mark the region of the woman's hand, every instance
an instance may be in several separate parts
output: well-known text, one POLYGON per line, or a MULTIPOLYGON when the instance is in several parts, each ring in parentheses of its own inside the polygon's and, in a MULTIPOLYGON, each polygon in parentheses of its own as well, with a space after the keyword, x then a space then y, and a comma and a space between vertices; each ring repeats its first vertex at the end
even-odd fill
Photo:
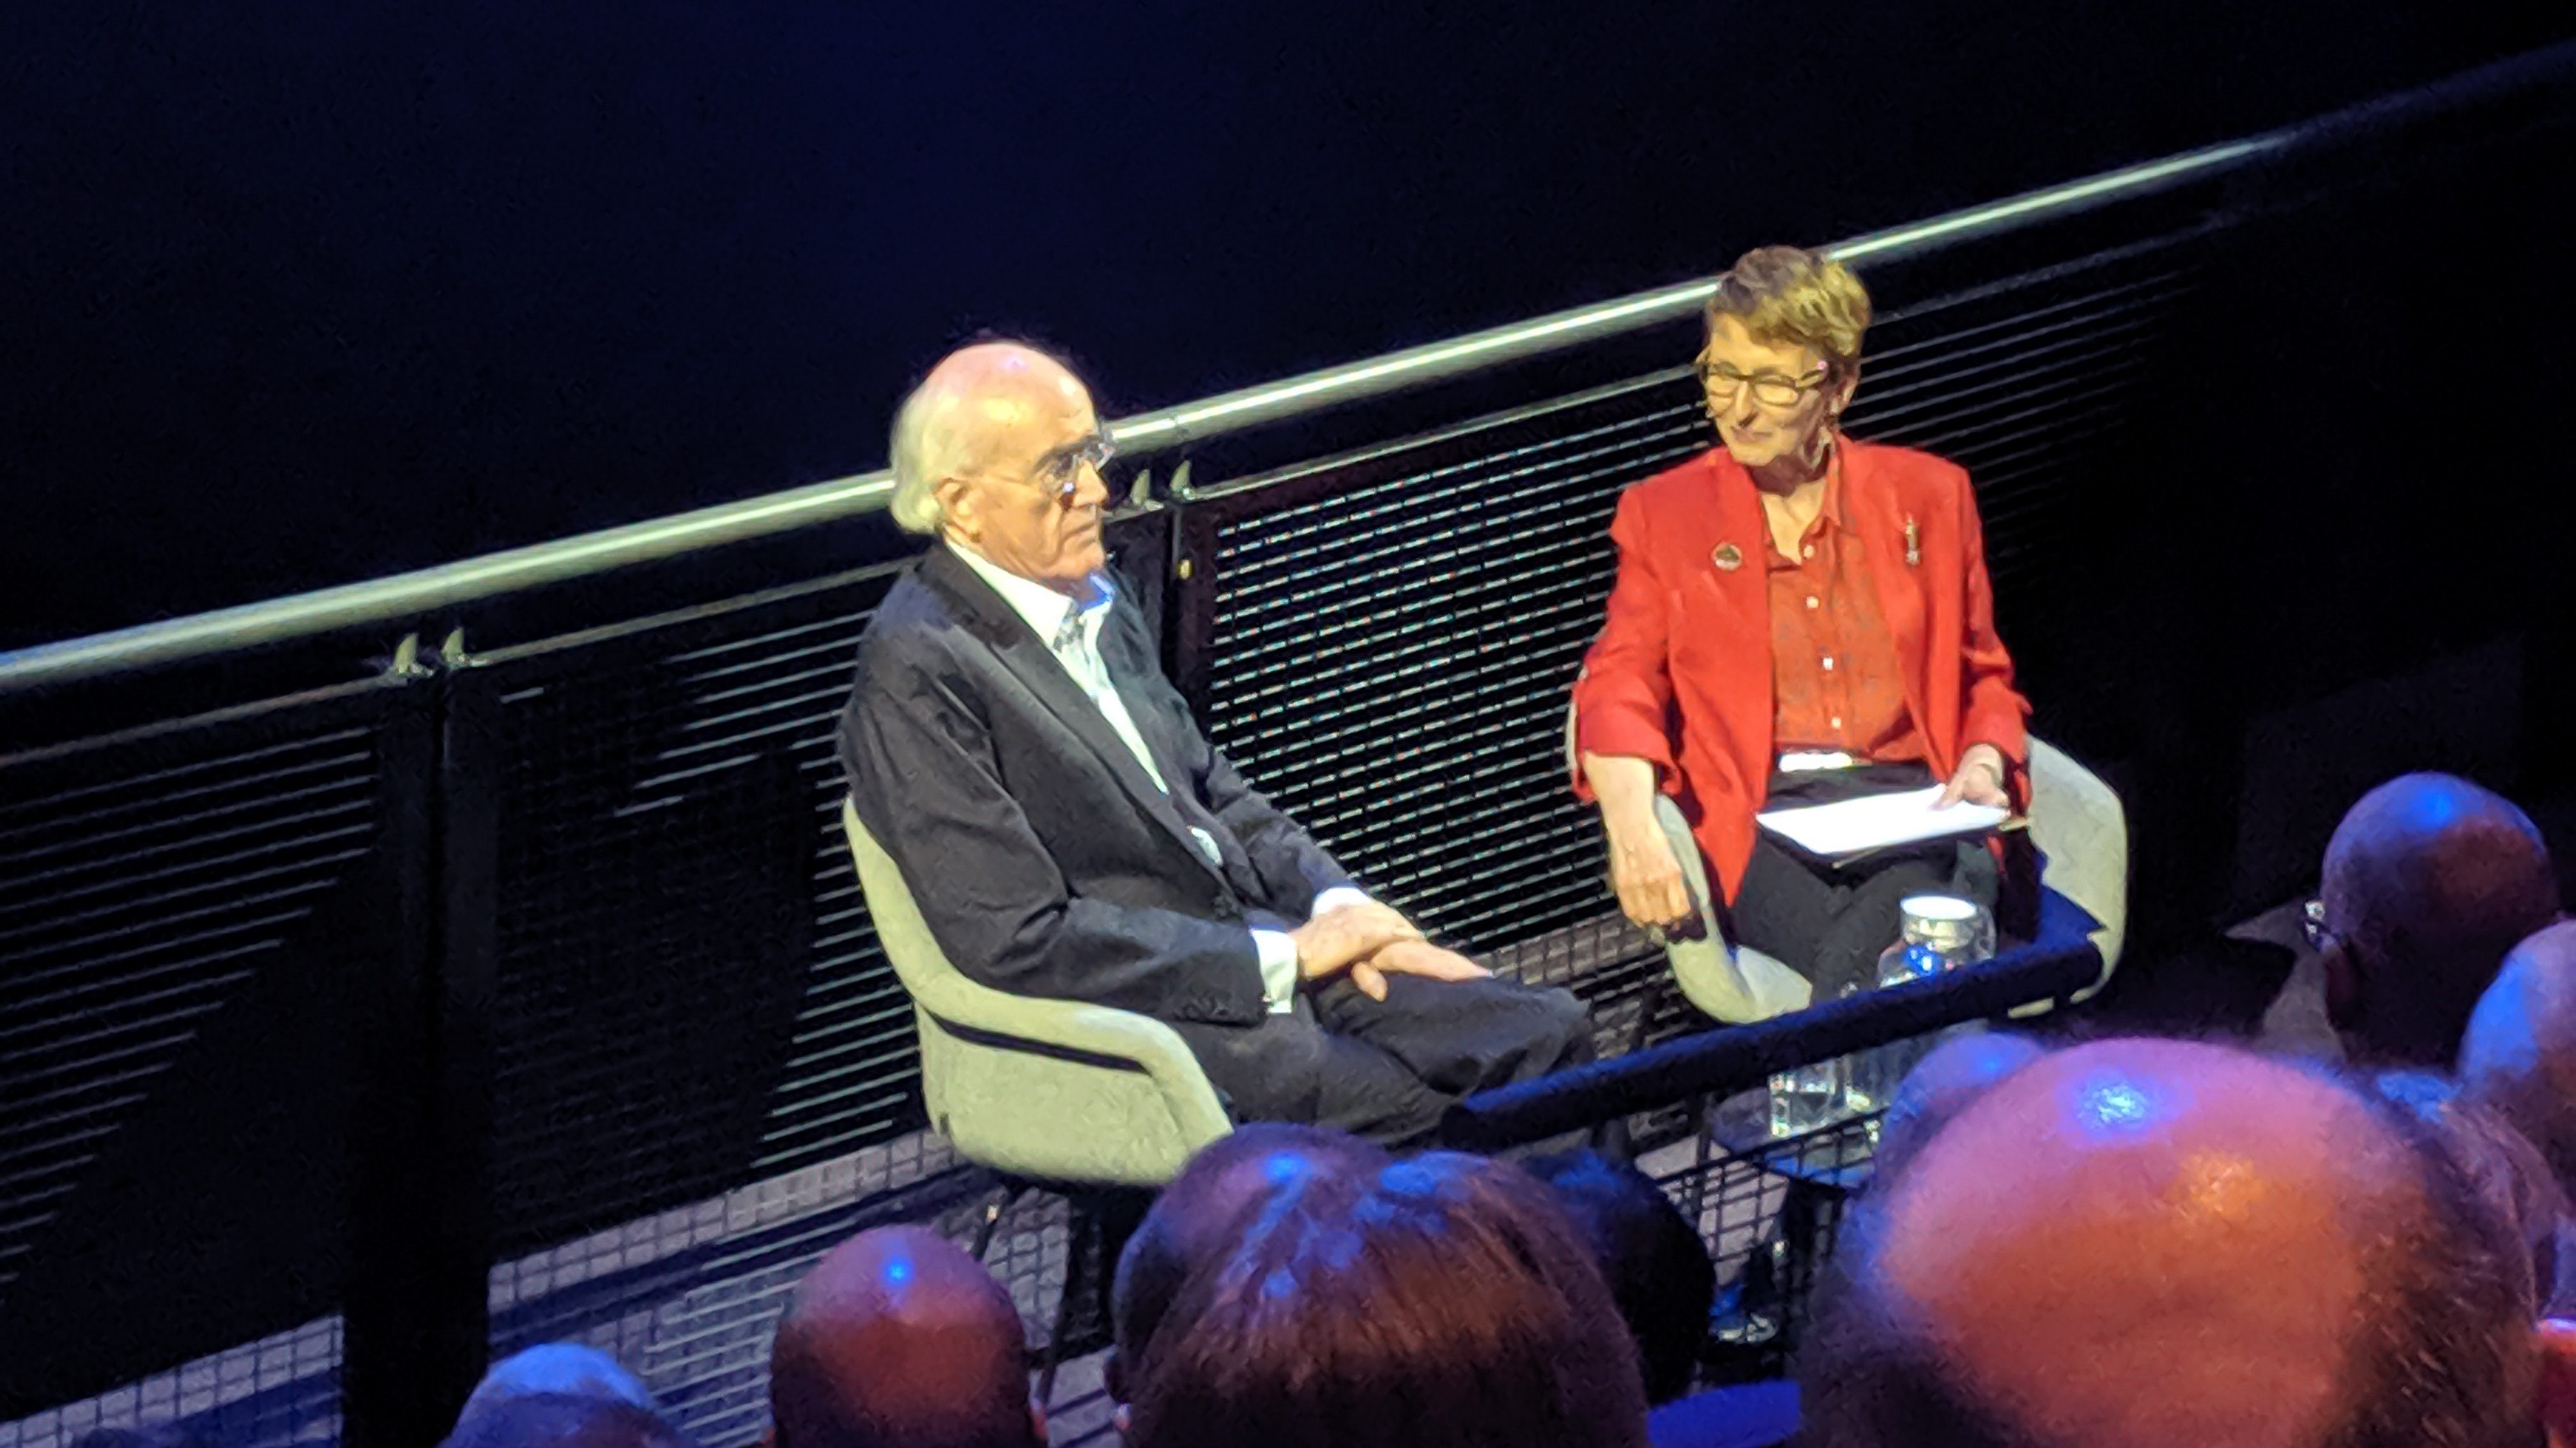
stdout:
POLYGON ((1682 869, 1668 838, 1650 819, 1643 827, 1606 826, 1613 885, 1624 915, 1642 928, 1659 929, 1675 926, 1694 918, 1682 869))
POLYGON ((1984 806, 2010 808, 2010 800, 2004 788, 2008 767, 1999 750, 1994 745, 1979 743, 1965 751, 1959 765, 1936 804, 1937 808, 1945 808, 1963 801, 1984 806))
POLYGON ((1625 916, 1642 927, 1659 929, 1695 918, 1679 862, 1655 815, 1657 781, 1655 765, 1640 757, 1582 753, 1579 762, 1597 798, 1609 847, 1612 882, 1625 916))

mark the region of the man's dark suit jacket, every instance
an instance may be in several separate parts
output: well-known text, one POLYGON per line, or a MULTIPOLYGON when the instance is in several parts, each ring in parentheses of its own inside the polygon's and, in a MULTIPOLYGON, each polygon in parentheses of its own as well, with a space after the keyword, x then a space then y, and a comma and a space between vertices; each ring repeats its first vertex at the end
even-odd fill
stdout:
POLYGON ((865 632, 840 744, 859 819, 900 868, 935 939, 960 971, 983 984, 1024 995, 1090 1001, 1165 1019, 1250 1027, 1266 1015, 1252 925, 1280 928, 1307 919, 1315 896, 1350 879, 1300 827, 1270 805, 1201 734, 1184 701, 1161 673, 1145 622, 1122 591, 1098 643, 1113 682, 1172 793, 1167 797, 1026 621, 945 544, 937 545, 894 585, 865 632), (1194 824, 1218 840, 1224 865, 1212 865, 1189 832, 1194 824))

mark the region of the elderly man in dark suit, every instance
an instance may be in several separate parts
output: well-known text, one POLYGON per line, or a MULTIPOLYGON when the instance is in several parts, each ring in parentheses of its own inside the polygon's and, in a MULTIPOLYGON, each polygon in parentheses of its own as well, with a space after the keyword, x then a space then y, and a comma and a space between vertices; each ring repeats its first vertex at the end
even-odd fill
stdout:
POLYGON ((1238 1119, 1313 1121, 1393 1143, 1423 1138, 1460 1094, 1541 1074, 1589 1053, 1588 1020, 1570 994, 1498 981, 1362 891, 1301 827, 1271 806, 1201 734, 1181 697, 1160 674, 1146 624, 1108 575, 1101 531, 1107 446, 1087 391, 1061 364, 1026 346, 991 342, 946 357, 903 405, 894 427, 895 521, 939 540, 891 590, 865 634, 841 742, 857 814, 901 869, 934 936, 961 972, 999 990, 1127 1008, 1169 1022, 1185 1039, 1238 1119))

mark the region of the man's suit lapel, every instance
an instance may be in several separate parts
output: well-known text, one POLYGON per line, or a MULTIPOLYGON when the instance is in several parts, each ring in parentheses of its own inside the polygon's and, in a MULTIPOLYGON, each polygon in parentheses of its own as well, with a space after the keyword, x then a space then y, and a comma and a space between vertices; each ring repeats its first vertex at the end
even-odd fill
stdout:
MULTIPOLYGON (((920 564, 924 578, 957 605, 963 623, 990 647, 1000 665, 1034 695, 1060 725, 1079 739, 1118 782, 1143 813, 1168 831, 1191 859, 1214 873, 1223 873, 1210 865, 1170 799, 1157 787, 1104 716, 1024 619, 943 544, 934 546, 920 564)), ((1168 749, 1157 747, 1132 697, 1120 691, 1166 778, 1171 779, 1168 749)))

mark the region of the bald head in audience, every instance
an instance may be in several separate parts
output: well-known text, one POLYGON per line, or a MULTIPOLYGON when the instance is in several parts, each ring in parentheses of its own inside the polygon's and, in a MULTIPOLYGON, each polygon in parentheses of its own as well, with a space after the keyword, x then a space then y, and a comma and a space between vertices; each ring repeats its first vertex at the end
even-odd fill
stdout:
POLYGON ((905 1226, 868 1230, 833 1250, 805 1277, 776 1333, 771 1370, 770 1396, 776 1448, 1030 1448, 1044 1442, 1042 1422, 1029 1399, 1024 1327, 1008 1293, 965 1251, 925 1228, 905 1226))
POLYGON ((2508 954, 2498 977, 2478 1002, 2460 1051, 2458 1074, 2464 1095, 2501 1115, 2537 1148, 2561 1186, 2576 1184, 2576 920, 2552 925, 2525 939, 2508 954))
POLYGON ((2442 774, 2409 774, 2370 790, 2346 815, 2329 842, 2321 884, 2327 1012, 2353 1060, 2444 1067, 2451 1064, 2474 1004, 2511 946, 2558 916, 2559 898, 2546 845, 2533 822, 2513 803, 2468 781, 2442 774))
POLYGON ((607 1353, 582 1343, 550 1342, 529 1347, 490 1366, 460 1413, 460 1425, 471 1421, 476 1414, 519 1396, 546 1394, 594 1397, 624 1402, 653 1413, 660 1408, 644 1384, 607 1353))
POLYGON ((2457 1448, 2539 1448, 2545 1351, 2520 1245, 2449 1144, 2415 1115, 2300 1067, 2212 1045, 2117 1039, 2073 1048, 2025 1065, 1968 1105, 1849 1224, 1799 1367, 1809 1439, 1821 1445, 1990 1444, 2037 1448, 2291 1448, 2438 1443, 2457 1448))

